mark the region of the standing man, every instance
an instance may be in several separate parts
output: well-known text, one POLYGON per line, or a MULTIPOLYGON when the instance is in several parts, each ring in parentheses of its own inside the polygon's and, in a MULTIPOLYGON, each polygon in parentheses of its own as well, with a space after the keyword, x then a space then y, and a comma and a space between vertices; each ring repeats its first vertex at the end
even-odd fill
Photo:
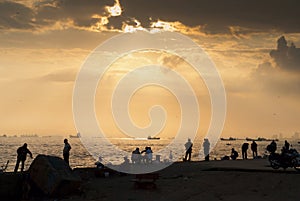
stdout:
POLYGON ((249 143, 244 143, 242 146, 242 157, 243 159, 247 159, 247 152, 249 145, 249 143))
POLYGON ((28 148, 27 147, 27 143, 24 143, 24 145, 18 148, 17 151, 17 161, 15 167, 14 172, 17 172, 19 167, 19 163, 21 162, 22 163, 21 166, 21 172, 23 172, 24 168, 24 166, 26 159, 28 153, 32 159, 32 154, 28 148))
POLYGON ((204 153, 205 157, 205 161, 209 161, 210 146, 210 143, 208 139, 206 138, 205 137, 203 144, 204 153))
POLYGON ((253 155, 253 159, 257 158, 258 154, 257 153, 257 144, 253 139, 252 145, 251 143, 251 148, 253 155))
POLYGON ((69 153, 71 149, 71 148, 70 144, 69 144, 67 139, 64 139, 64 142, 65 146, 64 144, 63 155, 64 160, 69 166, 69 153))
POLYGON ((185 144, 186 151, 184 161, 190 161, 191 160, 191 156, 193 143, 192 144, 190 137, 187 142, 185 144))

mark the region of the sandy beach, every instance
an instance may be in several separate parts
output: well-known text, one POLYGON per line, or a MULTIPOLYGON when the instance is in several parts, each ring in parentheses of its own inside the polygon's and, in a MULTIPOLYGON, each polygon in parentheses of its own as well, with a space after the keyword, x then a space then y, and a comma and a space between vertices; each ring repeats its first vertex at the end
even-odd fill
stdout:
POLYGON ((177 201, 185 200, 190 201, 199 200, 210 201, 219 200, 238 201, 243 200, 248 201, 257 200, 262 200, 279 201, 283 200, 294 201, 299 200, 300 194, 300 174, 290 167, 285 171, 282 169, 274 170, 270 167, 267 159, 259 159, 255 160, 220 161, 182 162, 178 162, 159 172, 159 178, 156 182, 156 188, 136 188, 132 181, 136 175, 122 175, 114 174, 106 178, 102 177, 97 178, 92 176, 86 177, 83 183, 81 194, 68 197, 60 200, 69 201, 78 201, 85 200, 89 201, 96 200, 114 201, 127 200, 143 200, 147 201, 158 200, 162 201, 166 200, 177 201))

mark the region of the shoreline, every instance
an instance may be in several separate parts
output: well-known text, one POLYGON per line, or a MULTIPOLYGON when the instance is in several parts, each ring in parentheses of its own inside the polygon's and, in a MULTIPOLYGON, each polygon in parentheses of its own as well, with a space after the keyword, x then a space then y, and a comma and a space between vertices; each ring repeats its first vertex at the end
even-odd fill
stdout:
MULTIPOLYGON (((209 161, 176 162, 166 168, 156 172, 160 176, 155 182, 156 188, 146 188, 144 189, 136 188, 133 181, 136 176, 132 174, 121 174, 114 171, 106 177, 102 175, 95 176, 97 169, 93 167, 87 168, 76 168, 72 171, 81 176, 82 182, 79 194, 55 198, 56 200, 67 201, 79 201, 84 200, 88 201, 97 200, 117 201, 124 200, 147 200, 151 201, 156 200, 160 201, 167 200, 174 201, 187 200, 191 201, 202 200, 206 201, 223 200, 221 201, 259 200, 282 201, 283 199, 291 201, 295 201, 299 199, 300 194, 299 190, 300 178, 300 173, 291 168, 275 170, 271 168, 267 159, 247 159, 249 160, 209 161)), ((37 199, 34 197, 28 201, 42 200, 49 201, 54 198, 40 197, 37 199)), ((14 173, 9 172, 0 175, 14 175, 14 173)))

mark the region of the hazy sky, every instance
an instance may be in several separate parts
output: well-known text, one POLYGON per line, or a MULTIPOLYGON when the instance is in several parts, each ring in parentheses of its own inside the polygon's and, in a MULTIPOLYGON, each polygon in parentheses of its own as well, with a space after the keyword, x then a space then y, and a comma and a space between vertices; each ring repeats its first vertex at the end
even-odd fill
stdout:
MULTIPOLYGON (((45 135, 58 134, 76 134, 72 113, 72 95, 76 75, 89 53, 102 42, 117 34, 143 28, 155 27, 171 31, 177 31, 190 37, 206 51, 215 63, 224 82, 227 99, 227 116, 222 136, 270 136, 281 133, 288 136, 300 131, 299 121, 300 115, 300 49, 300 16, 299 12, 300 2, 296 0, 281 1, 277 0, 239 0, 188 0, 126 0, 120 1, 96 0, 0 0, 0 89, 1 93, 0 106, 0 134, 36 133, 45 135), (288 44, 281 43, 281 49, 277 49, 277 40, 284 35, 288 44)), ((118 61, 107 75, 106 85, 115 84, 119 71, 133 66, 157 61, 186 75, 197 92, 203 118, 200 124, 203 130, 207 129, 210 117, 210 109, 209 95, 202 84, 198 87, 187 65, 167 55, 159 55, 148 52, 146 61, 134 54, 126 61, 118 61)), ((167 133, 177 128, 178 120, 176 116, 180 114, 173 96, 157 88, 140 91, 132 99, 134 107, 130 106, 133 118, 139 125, 144 126, 148 123, 147 110, 153 104, 165 104, 169 114, 167 133)), ((106 105, 96 104, 100 124, 105 124, 113 133, 118 131, 110 127, 112 120, 106 105)), ((107 91, 97 93, 97 100, 106 99, 107 91)), ((109 85, 104 90, 113 89, 109 85)), ((162 75, 168 74, 162 71, 162 75)))

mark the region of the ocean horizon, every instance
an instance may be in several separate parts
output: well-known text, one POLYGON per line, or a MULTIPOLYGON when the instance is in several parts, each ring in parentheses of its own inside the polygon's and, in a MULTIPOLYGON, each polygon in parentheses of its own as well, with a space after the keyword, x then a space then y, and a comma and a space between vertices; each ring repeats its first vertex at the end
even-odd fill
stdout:
MULTIPOLYGON (((9 159, 9 163, 6 172, 13 172, 15 165, 17 156, 16 149, 27 142, 29 150, 33 153, 33 160, 28 156, 24 166, 26 171, 35 157, 39 154, 57 156, 62 158, 62 152, 64 145, 63 140, 65 136, 29 136, 21 137, 9 136, 7 137, 0 137, 0 166, 5 165, 9 159)), ((169 146, 167 152, 162 153, 161 150, 166 148, 172 139, 147 140, 146 138, 135 139, 127 138, 107 138, 110 142, 121 150, 131 153, 137 146, 142 150, 147 146, 151 146, 153 153, 153 159, 155 159, 156 155, 160 155, 160 161, 171 161, 169 152, 171 149, 173 156, 173 162, 177 161, 181 161, 185 154, 184 141, 176 144, 170 148, 169 146)), ((120 164, 124 161, 124 157, 118 153, 113 153, 108 149, 101 147, 101 142, 96 145, 99 150, 98 156, 92 156, 92 154, 87 151, 80 138, 68 138, 72 148, 70 154, 70 164, 71 168, 95 167, 95 163, 100 155, 104 159, 103 163, 120 164)), ((243 143, 248 141, 240 139, 231 141, 219 140, 214 148, 211 148, 210 156, 210 160, 220 160, 222 157, 231 153, 231 148, 235 148, 239 153, 239 158, 241 158, 241 147, 243 143)), ((201 154, 203 150, 202 145, 203 141, 195 140, 193 143, 192 161, 197 161, 204 160, 204 158, 201 154)), ((268 141, 255 141, 258 145, 258 155, 263 157, 267 154, 266 147, 270 142, 268 141)), ((298 151, 300 151, 300 145, 297 140, 289 140, 290 145, 298 151)), ((279 153, 284 143, 284 139, 277 141, 277 151, 279 153)), ((252 160, 252 153, 249 145, 248 154, 248 158, 252 160)), ((251 140, 247 142, 251 145, 251 140)), ((130 160, 130 155, 127 156, 130 160)))

